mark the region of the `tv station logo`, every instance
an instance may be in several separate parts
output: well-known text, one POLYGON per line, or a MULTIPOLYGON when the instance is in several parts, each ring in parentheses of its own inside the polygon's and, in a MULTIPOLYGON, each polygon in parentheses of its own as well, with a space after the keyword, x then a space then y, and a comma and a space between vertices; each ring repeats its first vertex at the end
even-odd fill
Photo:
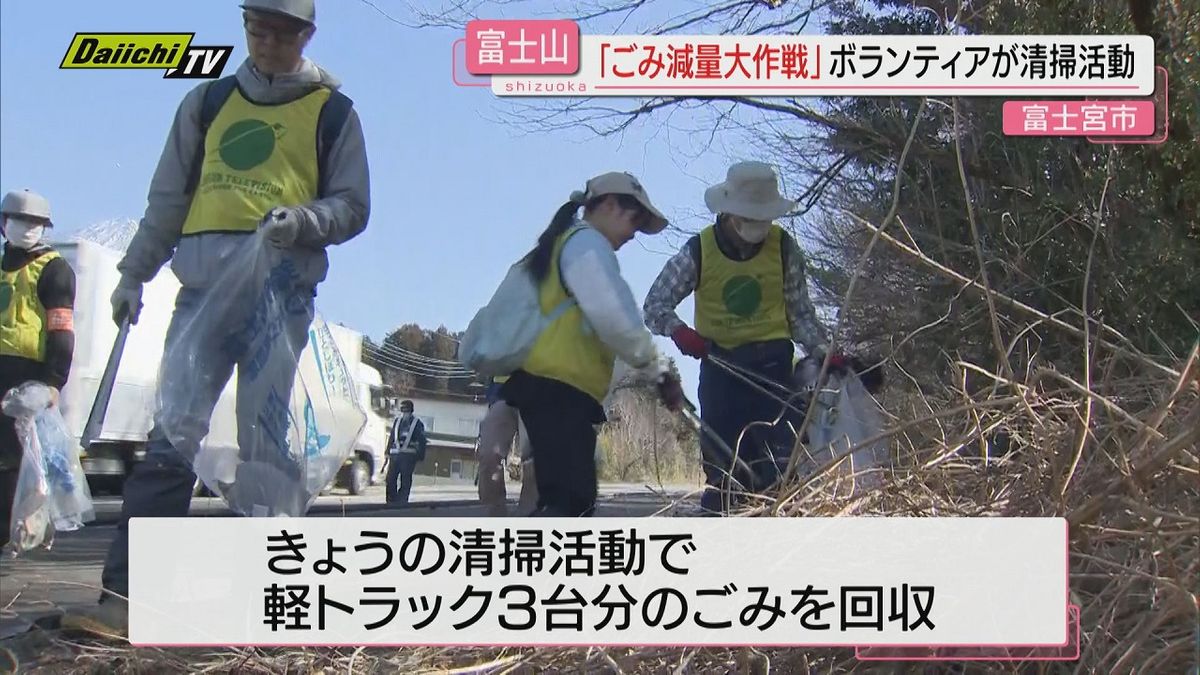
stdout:
POLYGON ((163 77, 169 79, 214 79, 220 77, 233 50, 233 46, 203 46, 191 44, 195 33, 79 33, 75 34, 60 64, 60 69, 160 69, 165 71, 163 77))

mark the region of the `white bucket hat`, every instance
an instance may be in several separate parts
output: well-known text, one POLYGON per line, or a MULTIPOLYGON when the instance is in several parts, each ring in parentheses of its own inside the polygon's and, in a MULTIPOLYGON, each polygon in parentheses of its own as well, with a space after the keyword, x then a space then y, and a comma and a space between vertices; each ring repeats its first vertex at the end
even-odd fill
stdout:
POLYGON ((633 197, 651 214, 651 222, 640 229, 647 234, 656 234, 664 230, 667 226, 669 221, 651 202, 645 190, 636 177, 626 172, 609 172, 590 179, 587 183, 585 191, 576 191, 571 194, 571 200, 581 205, 586 203, 594 198, 609 194, 625 194, 633 197))
POLYGON ((783 197, 779 192, 779 180, 775 169, 769 164, 753 161, 735 163, 728 169, 726 181, 706 189, 705 204, 715 214, 725 213, 757 221, 772 221, 795 210, 797 202, 783 197))

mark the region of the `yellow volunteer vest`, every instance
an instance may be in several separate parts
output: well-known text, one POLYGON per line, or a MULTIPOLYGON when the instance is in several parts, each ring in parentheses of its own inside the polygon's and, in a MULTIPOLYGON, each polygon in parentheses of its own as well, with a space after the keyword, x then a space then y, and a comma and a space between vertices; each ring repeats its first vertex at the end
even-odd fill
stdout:
POLYGON ((45 359, 46 313, 37 294, 38 279, 48 262, 61 257, 57 251, 50 251, 31 261, 19 270, 0 273, 0 355, 20 357, 40 362, 45 359))
POLYGON ((496 384, 502 384, 508 381, 510 376, 506 375, 501 376, 495 376, 492 381, 496 384))
MULTIPOLYGON (((615 355, 585 323, 583 314, 578 305, 574 305, 548 326, 539 337, 523 368, 526 372, 566 383, 586 393, 601 404, 607 394, 614 368, 615 355)), ((563 247, 568 238, 581 230, 584 226, 575 226, 560 235, 554 246, 549 273, 541 285, 539 298, 542 314, 548 314, 568 296, 560 278, 558 261, 563 247)))
POLYGON ((714 226, 709 226, 700 234, 701 250, 700 281, 695 293, 695 323, 697 331, 723 348, 732 349, 748 343, 791 338, 784 296, 784 274, 781 261, 782 229, 773 224, 759 252, 751 259, 740 262, 729 259, 718 248, 714 226))
POLYGON ((199 181, 182 230, 183 235, 211 232, 254 232, 268 210, 278 206, 296 206, 313 200, 317 195, 318 181, 317 132, 320 111, 332 91, 322 87, 295 101, 278 105, 260 105, 249 102, 236 88, 212 122, 204 141, 204 158, 199 181))

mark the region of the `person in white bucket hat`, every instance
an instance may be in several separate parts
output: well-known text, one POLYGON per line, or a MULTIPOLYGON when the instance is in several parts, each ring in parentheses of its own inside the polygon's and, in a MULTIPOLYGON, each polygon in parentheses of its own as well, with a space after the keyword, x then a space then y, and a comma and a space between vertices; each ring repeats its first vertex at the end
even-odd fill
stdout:
POLYGON ((777 474, 774 453, 784 437, 781 429, 755 425, 746 430, 752 422, 775 420, 783 409, 782 402, 763 393, 763 388, 776 394, 790 390, 795 342, 803 345, 808 354, 823 358, 829 347, 828 330, 818 321, 807 288, 805 259, 794 239, 775 221, 793 211, 797 203, 780 195, 778 175, 771 165, 756 161, 738 162, 728 169, 726 180, 705 190, 705 202, 717 220, 694 237, 665 265, 648 294, 643 308, 647 326, 656 334, 670 337, 683 354, 702 360, 698 393, 702 419, 753 471, 755 475, 734 474, 734 459, 702 434, 701 452, 706 484, 700 507, 710 514, 725 512, 734 482, 751 492, 766 488, 777 474), (695 329, 675 313, 680 301, 695 292, 695 329), (733 364, 759 382, 756 388, 711 360, 710 355, 733 364))

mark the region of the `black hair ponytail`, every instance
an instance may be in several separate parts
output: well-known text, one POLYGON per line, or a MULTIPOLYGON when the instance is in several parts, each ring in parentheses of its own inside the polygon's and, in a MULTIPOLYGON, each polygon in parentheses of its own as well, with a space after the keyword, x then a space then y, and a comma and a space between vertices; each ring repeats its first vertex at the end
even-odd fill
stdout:
POLYGON ((560 235, 564 233, 575 221, 575 215, 580 207, 584 207, 585 215, 595 209, 607 198, 615 197, 619 206, 624 209, 637 211, 638 227, 642 227, 640 223, 649 217, 649 213, 634 196, 623 194, 602 194, 585 201, 583 192, 576 194, 556 212, 550 224, 539 237, 536 247, 526 257, 527 265, 535 279, 539 282, 544 281, 549 272, 554 245, 560 235))
POLYGON ((574 223, 576 213, 581 205, 573 200, 566 203, 558 209, 549 225, 540 235, 536 247, 527 255, 527 264, 535 280, 539 282, 543 281, 549 273, 554 246, 559 236, 566 231, 574 223))

